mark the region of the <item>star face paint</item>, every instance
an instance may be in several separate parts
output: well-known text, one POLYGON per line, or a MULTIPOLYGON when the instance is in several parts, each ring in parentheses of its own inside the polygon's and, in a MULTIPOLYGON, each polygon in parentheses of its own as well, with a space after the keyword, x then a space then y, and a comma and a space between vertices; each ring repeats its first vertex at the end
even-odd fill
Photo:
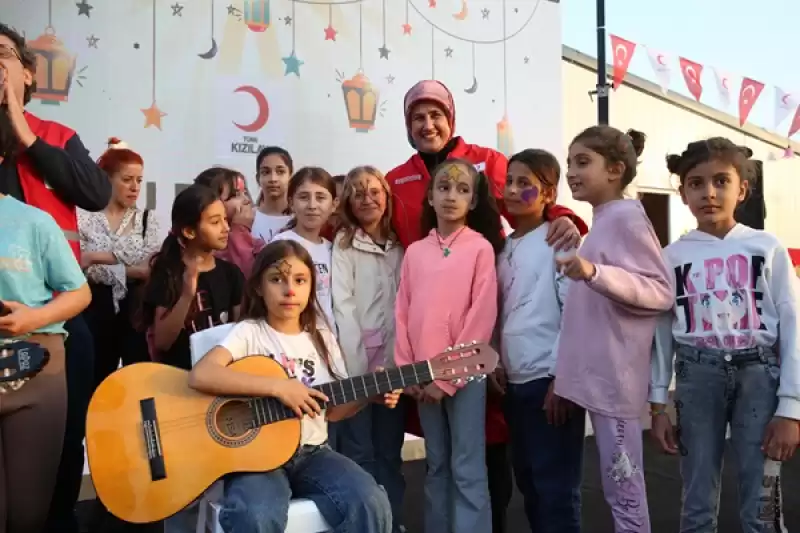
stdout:
POLYGON ((286 279, 290 279, 292 272, 292 267, 290 262, 284 259, 283 259, 269 266, 270 269, 273 268, 277 269, 280 274, 286 279))

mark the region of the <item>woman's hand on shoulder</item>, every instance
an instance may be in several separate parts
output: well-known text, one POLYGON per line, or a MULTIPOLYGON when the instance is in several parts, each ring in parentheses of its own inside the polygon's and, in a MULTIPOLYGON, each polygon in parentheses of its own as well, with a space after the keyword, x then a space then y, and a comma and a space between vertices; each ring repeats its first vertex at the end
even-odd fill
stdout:
POLYGON ((550 223, 546 239, 547 243, 557 251, 566 251, 579 246, 581 241, 580 233, 574 222, 568 217, 559 217, 550 223))
POLYGON ((307 415, 313 418, 320 414, 323 408, 319 402, 327 402, 328 398, 322 393, 306 386, 296 379, 283 379, 276 381, 270 395, 275 397, 288 407, 300 418, 307 415))

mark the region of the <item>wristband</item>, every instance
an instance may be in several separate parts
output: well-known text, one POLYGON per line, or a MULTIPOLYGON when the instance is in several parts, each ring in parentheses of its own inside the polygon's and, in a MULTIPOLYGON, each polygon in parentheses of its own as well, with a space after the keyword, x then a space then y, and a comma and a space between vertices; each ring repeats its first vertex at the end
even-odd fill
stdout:
POLYGON ((650 414, 652 415, 650 416, 666 415, 668 414, 665 408, 661 408, 657 409, 651 409, 650 414))

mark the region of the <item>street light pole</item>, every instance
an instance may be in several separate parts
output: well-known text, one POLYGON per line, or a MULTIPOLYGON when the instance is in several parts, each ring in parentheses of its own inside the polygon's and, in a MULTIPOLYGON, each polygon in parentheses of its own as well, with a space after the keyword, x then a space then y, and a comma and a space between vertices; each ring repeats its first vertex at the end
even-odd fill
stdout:
POLYGON ((609 125, 609 91, 610 87, 607 78, 606 43, 605 12, 605 0, 596 0, 596 23, 597 45, 597 60, 598 64, 597 73, 598 76, 596 90, 598 109, 598 125, 609 125))

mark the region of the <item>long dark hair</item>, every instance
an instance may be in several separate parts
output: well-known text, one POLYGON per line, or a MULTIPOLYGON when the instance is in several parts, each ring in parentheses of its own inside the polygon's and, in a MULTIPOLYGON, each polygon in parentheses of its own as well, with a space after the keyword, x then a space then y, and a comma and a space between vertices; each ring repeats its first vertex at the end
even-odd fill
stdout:
POLYGON ((303 330, 308 332, 320 356, 325 363, 330 373, 335 376, 335 369, 332 364, 330 351, 320 331, 320 325, 323 325, 332 332, 331 338, 336 338, 326 320, 317 299, 315 289, 317 282, 316 268, 309 253, 301 244, 288 239, 274 241, 264 247, 255 259, 251 274, 245 283, 242 303, 240 320, 267 320, 268 311, 261 293, 262 277, 271 266, 290 257, 295 257, 304 263, 309 270, 311 278, 310 282, 311 290, 307 304, 300 315, 300 324, 303 330))
POLYGON ((237 171, 226 167, 216 166, 202 171, 194 180, 194 185, 201 185, 210 188, 215 191, 221 199, 224 193, 227 189, 229 195, 233 195, 237 190, 238 181, 241 180, 245 183, 243 175, 237 171))
MULTIPOLYGON (((256 179, 260 189, 258 197, 257 196, 256 206, 260 206, 263 200, 263 190, 260 182, 261 178, 260 173, 261 164, 265 158, 271 155, 275 155, 279 156, 287 167, 289 174, 292 175, 294 171, 293 168, 293 161, 289 152, 284 148, 276 146, 266 146, 258 153, 256 160, 256 179)), ((289 210, 284 214, 290 214, 289 210)))
POLYGON ((489 181, 485 174, 477 171, 472 163, 463 159, 449 159, 436 167, 431 174, 432 178, 428 184, 427 193, 423 201, 421 222, 422 236, 426 235, 433 229, 437 227, 437 217, 435 211, 428 201, 428 197, 431 193, 439 171, 446 166, 457 165, 473 178, 473 194, 476 199, 476 206, 468 212, 466 222, 468 227, 482 234, 490 243, 497 255, 504 249, 504 242, 502 236, 502 225, 499 211, 496 200, 490 191, 489 181))
MULTIPOLYGON (((151 274, 145 289, 145 295, 149 290, 149 285, 154 279, 164 280, 166 293, 166 300, 171 308, 178 301, 182 288, 182 280, 185 269, 183 258, 184 239, 183 231, 187 229, 196 229, 201 220, 203 212, 212 204, 220 199, 216 191, 208 187, 200 185, 191 185, 179 193, 174 200, 171 212, 171 228, 159 251, 154 254, 150 261, 151 274)), ((154 321, 154 309, 144 307, 143 312, 144 324, 149 325, 154 321)))
MULTIPOLYGON (((513 155, 508 161, 509 166, 513 163, 518 163, 523 165, 529 169, 531 173, 535 175, 545 190, 550 190, 557 192, 558 185, 561 173, 561 168, 557 158, 548 151, 540 149, 525 149, 513 155)), ((544 206, 544 215, 546 219, 547 209, 553 204, 551 203, 544 206)), ((555 202, 555 193, 554 198, 553 202, 555 202)))

